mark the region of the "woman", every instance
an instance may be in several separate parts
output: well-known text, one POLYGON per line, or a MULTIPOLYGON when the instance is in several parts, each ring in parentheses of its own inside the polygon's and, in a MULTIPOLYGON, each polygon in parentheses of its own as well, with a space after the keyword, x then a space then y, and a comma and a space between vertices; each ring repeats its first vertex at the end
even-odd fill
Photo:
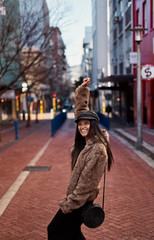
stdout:
POLYGON ((88 108, 89 98, 89 88, 87 87, 90 83, 90 78, 85 78, 80 86, 76 89, 75 94, 75 121, 77 124, 75 139, 75 142, 71 149, 72 165, 72 172, 69 184, 67 190, 65 199, 59 201, 60 208, 48 227, 48 240, 80 240, 85 239, 81 231, 82 220, 81 217, 83 206, 89 202, 93 201, 97 198, 99 191, 99 183, 103 174, 106 165, 108 166, 108 170, 110 170, 113 160, 112 152, 111 152, 108 140, 108 135, 106 131, 99 128, 99 119, 97 114, 88 108))

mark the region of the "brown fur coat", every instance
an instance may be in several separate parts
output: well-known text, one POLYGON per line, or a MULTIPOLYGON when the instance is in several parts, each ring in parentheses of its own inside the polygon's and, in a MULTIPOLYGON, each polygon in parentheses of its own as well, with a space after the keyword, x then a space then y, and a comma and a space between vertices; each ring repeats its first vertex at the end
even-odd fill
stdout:
MULTIPOLYGON (((64 200, 59 201, 59 205, 64 213, 68 213, 75 209, 76 209, 84 205, 88 201, 93 201, 98 196, 99 190, 98 186, 102 176, 108 159, 107 154, 106 145, 101 142, 97 136, 93 139, 89 139, 86 144, 84 148, 80 153, 78 157, 77 161, 71 175, 70 181, 67 189, 66 196, 64 200)), ((89 96, 89 88, 80 86, 76 90, 75 94, 76 94, 75 108, 74 115, 75 113, 75 120, 79 114, 83 111, 88 110, 89 96)), ((107 138, 108 138, 106 130, 103 130, 107 138)))

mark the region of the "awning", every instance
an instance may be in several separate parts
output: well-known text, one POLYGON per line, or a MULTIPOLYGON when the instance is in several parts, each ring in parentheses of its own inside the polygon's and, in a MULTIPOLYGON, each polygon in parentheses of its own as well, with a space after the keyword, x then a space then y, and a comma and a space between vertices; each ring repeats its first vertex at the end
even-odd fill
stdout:
POLYGON ((13 90, 8 90, 0 96, 0 99, 14 99, 15 97, 15 91, 13 90))
POLYGON ((106 82, 112 82, 116 83, 123 82, 130 82, 134 81, 134 75, 130 74, 131 75, 112 75, 105 77, 101 79, 99 79, 99 82, 103 82, 101 83, 106 82))

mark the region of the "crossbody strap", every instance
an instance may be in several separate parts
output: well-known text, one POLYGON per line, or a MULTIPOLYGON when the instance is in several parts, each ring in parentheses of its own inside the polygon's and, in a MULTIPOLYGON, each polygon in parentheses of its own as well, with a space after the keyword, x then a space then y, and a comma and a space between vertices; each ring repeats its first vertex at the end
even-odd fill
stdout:
POLYGON ((102 208, 104 211, 104 206, 105 192, 105 186, 106 172, 106 168, 105 166, 104 172, 104 176, 103 189, 103 195, 102 208))

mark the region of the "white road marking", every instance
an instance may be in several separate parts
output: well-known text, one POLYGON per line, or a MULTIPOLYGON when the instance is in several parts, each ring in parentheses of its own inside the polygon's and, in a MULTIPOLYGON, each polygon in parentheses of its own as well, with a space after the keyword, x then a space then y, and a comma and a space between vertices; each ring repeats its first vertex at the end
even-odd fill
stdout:
MULTIPOLYGON (((1 217, 8 206, 24 182, 30 173, 29 171, 22 171, 15 181, 10 187, 6 193, 3 196, 0 200, 0 217, 1 217)), ((28 165, 29 166, 35 166, 35 165, 42 156, 46 150, 52 139, 51 137, 46 143, 40 150, 33 159, 32 159, 28 165)))

